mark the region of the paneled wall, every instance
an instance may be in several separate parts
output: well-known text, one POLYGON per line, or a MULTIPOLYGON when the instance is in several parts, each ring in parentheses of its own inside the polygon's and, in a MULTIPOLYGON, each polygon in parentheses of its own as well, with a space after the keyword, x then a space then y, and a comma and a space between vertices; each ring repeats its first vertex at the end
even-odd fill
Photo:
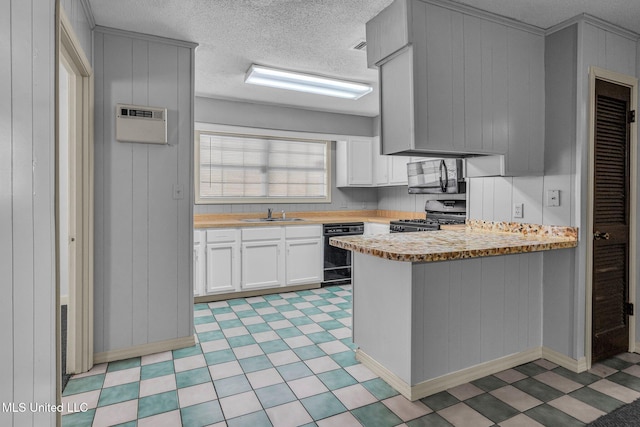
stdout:
MULTIPOLYGON (((54 173, 55 150, 54 126, 55 120, 54 84, 55 66, 55 2, 48 0, 7 0, 0 3, 0 80, 0 287, 2 294, 0 301, 0 402, 17 404, 35 402, 54 404, 56 399, 55 286, 54 173)), ((0 426, 55 426, 56 413, 38 412, 15 413, 0 411, 0 426)))
POLYGON ((193 213, 192 205, 193 181, 192 167, 193 149, 193 44, 97 27, 94 35, 95 103, 95 315, 94 352, 98 353, 192 335, 192 287, 191 268, 193 213), (124 103, 167 107, 168 145, 122 143, 115 140, 115 111, 117 103, 124 103), (182 186, 182 195, 174 196, 175 186, 182 186))
POLYGON ((414 342, 412 362, 414 369, 414 383, 529 349, 539 347, 542 339, 542 257, 540 253, 532 253, 438 263, 414 264, 413 323, 425 325, 422 334, 414 342))
POLYGON ((92 30, 95 26, 89 0, 60 0, 61 7, 64 11, 72 26, 75 33, 88 60, 93 64, 93 35, 92 30))
MULTIPOLYGON (((264 129, 271 129, 307 133, 342 135, 372 136, 374 128, 374 119, 370 117, 314 111, 278 106, 208 98, 196 97, 195 106, 196 122, 264 129)), ((377 194, 375 188, 337 188, 335 172, 336 159, 335 154, 335 144, 332 144, 331 154, 332 174, 331 203, 309 204, 241 204, 195 205, 194 210, 195 214, 214 213, 237 213, 266 211, 271 206, 276 212, 280 210, 290 211, 301 211, 369 209, 377 209, 377 194)))

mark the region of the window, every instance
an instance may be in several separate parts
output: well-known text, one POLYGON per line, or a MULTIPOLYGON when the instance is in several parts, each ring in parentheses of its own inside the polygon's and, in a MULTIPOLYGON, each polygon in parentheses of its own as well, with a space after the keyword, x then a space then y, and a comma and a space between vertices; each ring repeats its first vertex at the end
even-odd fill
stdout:
POLYGON ((309 203, 330 202, 329 171, 329 155, 330 141, 325 141, 215 132, 196 132, 196 203, 204 204, 223 203, 309 203))

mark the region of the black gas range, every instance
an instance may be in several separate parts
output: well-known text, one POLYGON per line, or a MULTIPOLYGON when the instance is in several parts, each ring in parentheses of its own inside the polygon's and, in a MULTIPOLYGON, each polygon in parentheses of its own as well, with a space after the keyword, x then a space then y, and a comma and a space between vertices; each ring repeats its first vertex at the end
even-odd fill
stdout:
POLYGON ((439 230, 441 225, 451 225, 464 224, 466 217, 466 200, 430 200, 425 203, 426 219, 395 220, 390 222, 390 233, 407 232, 430 231, 439 230))

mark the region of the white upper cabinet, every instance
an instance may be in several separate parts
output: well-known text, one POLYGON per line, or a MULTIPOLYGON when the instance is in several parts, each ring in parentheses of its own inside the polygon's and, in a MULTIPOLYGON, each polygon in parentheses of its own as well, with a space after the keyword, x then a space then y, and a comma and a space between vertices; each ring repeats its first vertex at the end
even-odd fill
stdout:
POLYGON ((351 137, 347 140, 339 141, 336 142, 336 160, 337 164, 336 177, 336 187, 368 187, 372 186, 374 182, 373 167, 373 143, 372 138, 366 137, 351 137))
POLYGON ((375 64, 379 70, 381 97, 381 134, 382 154, 405 153, 430 156, 487 154, 503 156, 503 170, 506 175, 534 175, 543 173, 544 148, 544 35, 523 25, 500 18, 490 19, 488 15, 476 16, 468 9, 447 2, 445 7, 417 0, 397 0, 367 24, 368 45, 367 51, 369 66, 375 64), (384 28, 391 28, 388 41, 384 28))

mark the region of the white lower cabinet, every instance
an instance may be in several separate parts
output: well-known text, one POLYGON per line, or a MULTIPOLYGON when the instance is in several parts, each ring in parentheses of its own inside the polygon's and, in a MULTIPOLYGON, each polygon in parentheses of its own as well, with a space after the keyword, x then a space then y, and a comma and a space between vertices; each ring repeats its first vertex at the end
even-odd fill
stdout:
POLYGON ((322 281, 323 258, 322 225, 302 225, 300 226, 277 226, 198 230, 194 231, 194 293, 196 297, 245 291, 319 283, 322 281))
POLYGON ((286 285, 288 286, 318 283, 322 281, 323 265, 323 250, 322 227, 319 225, 304 226, 286 227, 285 233, 286 241, 286 285))
POLYGON ((194 230, 193 264, 194 296, 202 296, 205 288, 205 247, 204 238, 205 232, 201 230, 194 230))
POLYGON ((252 228, 242 229, 242 271, 241 290, 248 290, 279 287, 285 284, 285 267, 283 227, 265 227, 263 228, 252 228))
POLYGON ((223 293, 235 292, 240 290, 240 234, 238 229, 217 229, 215 230, 207 230, 206 235, 206 281, 204 294, 207 295, 223 293))

